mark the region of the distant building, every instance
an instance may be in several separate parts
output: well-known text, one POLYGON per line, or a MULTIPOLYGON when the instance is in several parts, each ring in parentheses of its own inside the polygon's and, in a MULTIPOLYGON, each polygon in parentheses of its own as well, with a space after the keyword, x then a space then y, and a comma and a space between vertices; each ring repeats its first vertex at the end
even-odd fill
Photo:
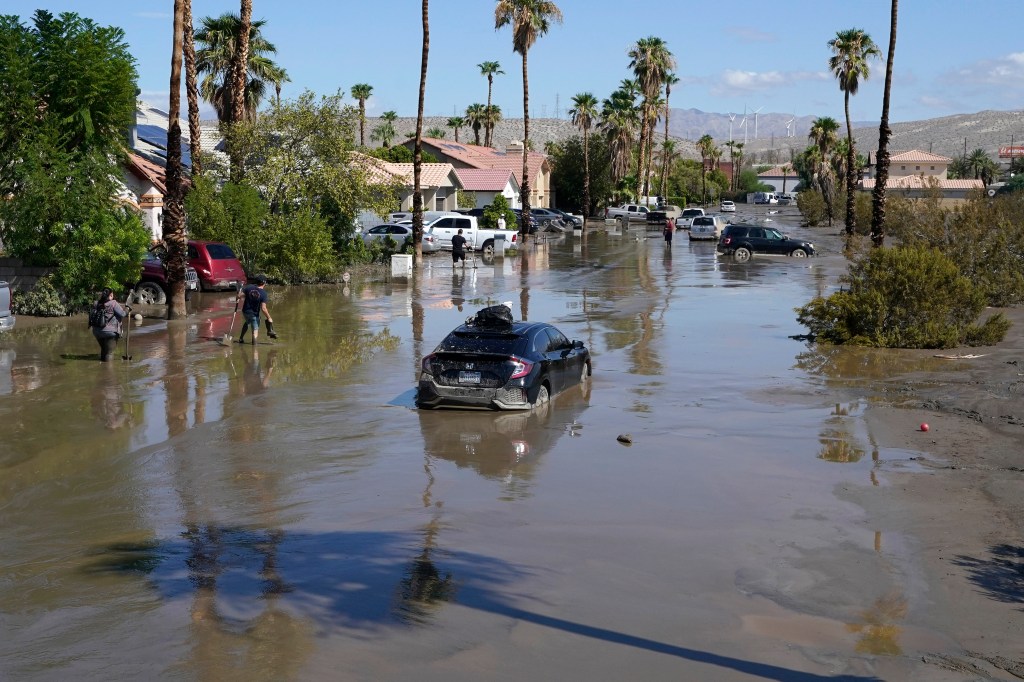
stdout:
MULTIPOLYGON (((949 179, 947 173, 951 158, 917 150, 890 153, 889 174, 886 186, 887 190, 898 191, 909 197, 920 197, 925 195, 930 188, 935 187, 941 190, 945 199, 963 199, 973 190, 984 189, 983 181, 979 179, 949 179)), ((871 162, 865 170, 867 176, 861 181, 860 189, 864 191, 873 191, 875 184, 875 166, 871 162)))
POLYGON ((761 183, 772 187, 774 192, 793 192, 799 183, 799 177, 791 165, 777 165, 758 174, 758 179, 761 183))
MULTIPOLYGON (((444 139, 432 138, 422 138, 422 144, 424 149, 440 160, 451 164, 457 169, 470 168, 500 170, 509 169, 513 174, 517 185, 522 186, 523 153, 523 143, 518 141, 509 143, 505 150, 498 150, 488 147, 452 142, 444 139)), ((527 164, 529 177, 530 205, 538 207, 549 207, 553 205, 553 199, 551 185, 551 167, 544 153, 530 151, 527 155, 527 164)), ((412 151, 415 145, 415 139, 411 139, 401 143, 412 151)))
POLYGON ((457 168, 455 171, 462 183, 464 192, 472 192, 475 196, 475 206, 481 208, 491 205, 495 197, 501 195, 505 197, 511 208, 520 208, 520 188, 513 172, 508 169, 493 169, 457 168))

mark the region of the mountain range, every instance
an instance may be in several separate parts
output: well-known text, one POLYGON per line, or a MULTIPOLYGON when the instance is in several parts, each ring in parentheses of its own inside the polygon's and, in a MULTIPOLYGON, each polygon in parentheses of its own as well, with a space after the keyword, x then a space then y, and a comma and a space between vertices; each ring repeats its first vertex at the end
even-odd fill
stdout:
MULTIPOLYGON (((982 111, 916 121, 891 123, 892 135, 889 147, 891 151, 921 150, 950 157, 956 157, 980 148, 995 159, 1000 146, 1024 145, 1024 111, 982 111)), ((753 153, 763 163, 788 162, 792 153, 798 153, 808 146, 808 132, 815 117, 768 112, 757 114, 757 135, 755 139, 753 114, 747 113, 745 153, 749 159, 753 153), (788 137, 785 125, 792 120, 788 137)), ((729 138, 729 114, 705 112, 695 109, 673 109, 669 118, 669 136, 677 141, 677 151, 685 158, 700 158, 694 143, 702 134, 710 134, 721 147, 729 138)), ((534 149, 542 150, 547 142, 557 142, 582 133, 566 118, 530 118, 530 136, 534 149)), ((498 123, 494 134, 495 146, 500 149, 524 136, 522 118, 507 118, 498 123)), ((878 123, 856 122, 853 131, 860 154, 877 149, 878 123)), ((414 134, 416 119, 398 118, 394 123, 398 140, 414 134)), ((448 117, 426 117, 424 121, 424 131, 434 127, 446 130, 446 139, 454 141, 454 131, 446 126, 448 117)), ((744 131, 740 124, 743 116, 740 112, 732 123, 732 138, 743 142, 744 131)), ((462 128, 459 137, 461 143, 474 143, 472 129, 462 128)), ((367 118, 367 136, 381 119, 367 118)), ((657 137, 660 142, 664 121, 658 125, 657 137)), ((840 120, 841 135, 845 137, 845 121, 840 120)))

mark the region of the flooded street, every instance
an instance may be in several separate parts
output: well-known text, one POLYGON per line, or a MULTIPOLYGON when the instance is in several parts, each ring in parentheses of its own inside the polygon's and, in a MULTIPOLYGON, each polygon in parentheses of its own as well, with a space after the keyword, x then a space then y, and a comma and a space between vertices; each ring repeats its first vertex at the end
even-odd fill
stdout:
POLYGON ((916 451, 879 448, 861 415, 867 406, 832 390, 831 377, 888 372, 863 351, 823 354, 789 336, 803 333, 792 310, 835 284, 838 254, 808 259, 757 257, 745 264, 716 257, 714 243, 689 243, 681 231, 669 251, 656 232, 616 235, 593 229, 584 245, 571 235, 537 242, 523 259, 510 257, 453 271, 447 254, 429 257, 412 282, 353 282, 339 287, 268 287, 278 341, 222 346, 234 305, 230 293, 197 295, 187 322, 145 319, 130 331, 131 362, 100 363, 84 319, 28 326, 0 339, 0 678, 23 680, 515 680, 568 679, 712 680, 939 679, 901 676, 916 652, 956 651, 952 635, 921 615, 930 598, 908 537, 882 534, 842 489, 885 484, 887 468, 913 469, 916 451), (530 414, 415 410, 413 394, 420 358, 478 307, 512 300, 515 318, 548 321, 592 350, 593 378, 530 414))

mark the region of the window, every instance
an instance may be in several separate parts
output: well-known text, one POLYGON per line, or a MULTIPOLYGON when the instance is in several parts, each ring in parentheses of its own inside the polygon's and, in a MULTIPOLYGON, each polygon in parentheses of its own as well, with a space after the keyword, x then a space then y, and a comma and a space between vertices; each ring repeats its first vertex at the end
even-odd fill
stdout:
POLYGON ((900 169, 902 170, 906 170, 906 166, 905 165, 901 165, 900 169))
POLYGON ((457 218, 459 219, 454 219, 455 227, 467 231, 471 229, 471 221, 467 218, 457 218))
POLYGON ((550 343, 549 348, 552 350, 558 350, 570 348, 571 344, 567 338, 560 332, 552 328, 547 328, 546 332, 550 339, 550 343))
POLYGON ((918 165, 919 166, 915 166, 915 170, 918 171, 922 170, 920 169, 922 168, 918 165))
POLYGON ((224 260, 235 259, 236 257, 232 250, 227 245, 223 244, 211 243, 206 247, 211 259, 218 260, 224 260))
POLYGON ((934 165, 930 167, 930 170, 935 171, 935 167, 934 165))

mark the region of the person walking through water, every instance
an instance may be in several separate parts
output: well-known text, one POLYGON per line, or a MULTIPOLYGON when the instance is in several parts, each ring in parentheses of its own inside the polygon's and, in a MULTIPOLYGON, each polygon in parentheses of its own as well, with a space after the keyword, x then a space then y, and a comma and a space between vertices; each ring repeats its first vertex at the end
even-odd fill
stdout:
POLYGON ((462 263, 462 267, 464 268, 466 259, 465 246, 467 242, 466 238, 463 235, 463 229, 460 228, 455 236, 452 237, 452 254, 453 268, 461 259, 462 263))
POLYGON ((90 326, 100 348, 100 360, 107 363, 115 350, 122 331, 121 320, 126 317, 127 313, 116 300, 112 289, 104 288, 94 305, 90 313, 89 320, 90 326))
POLYGON ((672 242, 675 230, 675 223, 674 218, 670 217, 666 219, 664 230, 664 238, 667 246, 671 247, 672 242))
POLYGON ((243 302, 242 312, 244 321, 238 341, 243 344, 246 332, 251 325, 252 331, 252 345, 257 343, 260 325, 260 317, 261 313, 265 316, 268 324, 268 334, 273 322, 266 305, 268 298, 265 288, 267 281, 266 277, 262 275, 256 275, 254 279, 255 284, 248 284, 239 291, 238 296, 243 302))

